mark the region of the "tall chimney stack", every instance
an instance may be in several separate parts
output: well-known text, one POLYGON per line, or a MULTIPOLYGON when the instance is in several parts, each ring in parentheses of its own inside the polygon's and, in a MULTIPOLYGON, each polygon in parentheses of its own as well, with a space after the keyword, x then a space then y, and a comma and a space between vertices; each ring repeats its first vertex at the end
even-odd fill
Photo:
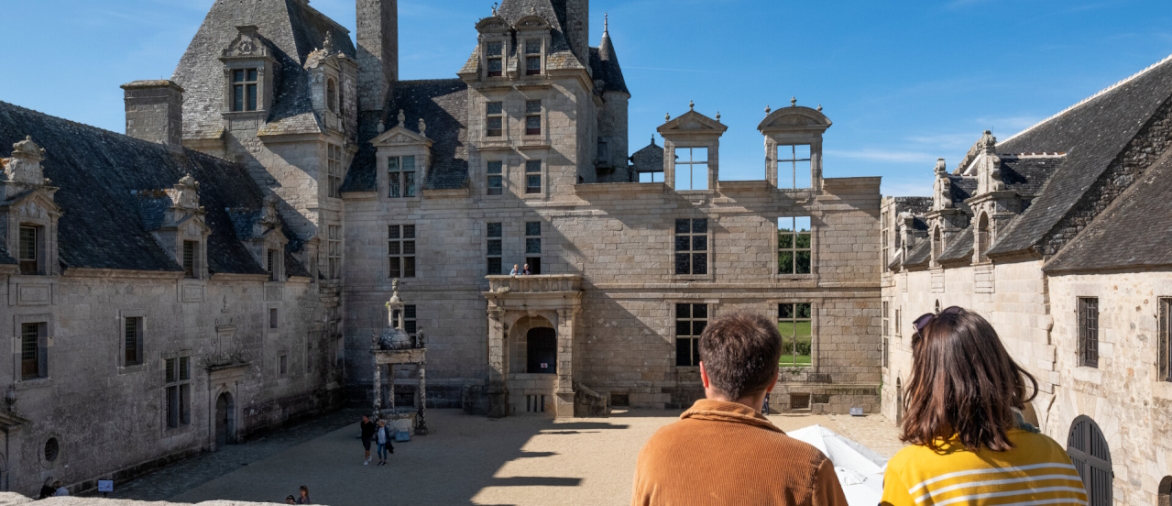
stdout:
POLYGON ((148 80, 131 82, 120 87, 124 89, 126 124, 126 135, 136 138, 165 145, 172 151, 178 153, 183 153, 182 107, 184 89, 174 82, 167 80, 148 80))
POLYGON ((358 91, 360 111, 379 111, 383 109, 392 84, 398 80, 398 33, 397 0, 357 0, 357 32, 359 75, 358 91))
POLYGON ((590 45, 589 38, 590 13, 589 0, 558 0, 564 5, 565 17, 563 29, 567 40, 572 50, 585 66, 589 69, 589 49, 590 45))

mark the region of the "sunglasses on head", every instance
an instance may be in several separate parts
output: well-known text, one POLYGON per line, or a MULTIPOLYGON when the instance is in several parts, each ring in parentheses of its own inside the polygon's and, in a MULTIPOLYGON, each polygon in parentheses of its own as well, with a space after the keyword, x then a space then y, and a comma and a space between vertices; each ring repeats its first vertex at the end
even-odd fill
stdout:
POLYGON ((913 321, 913 325, 917 334, 920 334, 923 329, 934 321, 938 316, 948 314, 957 314, 963 309, 959 306, 951 306, 938 313, 927 313, 917 318, 913 321))

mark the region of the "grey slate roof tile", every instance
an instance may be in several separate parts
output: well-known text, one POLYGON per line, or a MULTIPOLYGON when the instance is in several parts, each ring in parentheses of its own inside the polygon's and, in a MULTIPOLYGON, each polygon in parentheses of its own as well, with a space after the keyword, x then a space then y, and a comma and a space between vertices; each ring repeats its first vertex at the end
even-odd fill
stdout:
MULTIPOLYGON (((59 258, 66 267, 102 268, 153 271, 183 271, 177 262, 159 246, 150 233, 150 228, 161 223, 159 204, 149 197, 157 190, 173 187, 188 172, 201 184, 199 192, 200 204, 208 211, 204 219, 212 232, 207 245, 209 270, 215 273, 264 274, 263 270, 239 241, 226 209, 230 207, 262 208, 263 195, 242 166, 191 150, 176 156, 163 146, 46 115, 0 101, 0 146, 10 146, 28 135, 46 150, 43 166, 45 174, 58 188, 54 202, 64 210, 58 225, 59 258)), ((302 244, 286 229, 293 249, 302 244)), ((296 271, 295 261, 289 261, 286 270, 296 271)))
POLYGON ((1039 195, 1045 183, 1064 163, 1066 157, 1019 157, 1012 155, 999 155, 1002 161, 1001 166, 1001 178, 1005 185, 1007 190, 1012 190, 1024 197, 1033 197, 1039 195))
POLYGON ((908 257, 904 262, 904 266, 911 267, 925 265, 931 260, 931 241, 924 239, 908 252, 908 257))
POLYGON ((620 92, 630 95, 614 48, 608 33, 604 32, 601 44, 598 48, 590 48, 590 63, 593 74, 593 79, 604 81, 603 92, 620 92))
POLYGON ((1104 212, 1047 263, 1043 270, 1050 272, 1172 266, 1172 184, 1172 157, 1168 156, 1153 166, 1123 194, 1117 200, 1117 205, 1104 212))
POLYGON ((656 144, 653 136, 649 145, 635 152, 630 158, 634 166, 636 173, 664 172, 664 148, 656 144))
POLYGON ((997 151, 1004 153, 1066 152, 1066 159, 1047 181, 1041 193, 1023 213, 1012 221, 990 250, 990 254, 1004 254, 1022 251, 1036 245, 1072 209, 1108 166, 1172 92, 1172 59, 1167 59, 1141 73, 997 145, 997 151))
POLYGON ((388 131, 398 125, 398 110, 404 110, 408 130, 418 132, 418 119, 423 118, 427 125, 426 135, 434 142, 432 149, 432 164, 423 183, 424 189, 458 189, 468 187, 467 128, 464 122, 467 115, 467 84, 459 79, 400 81, 395 83, 381 118, 367 113, 361 118, 359 151, 355 156, 342 187, 342 192, 372 191, 376 189, 376 150, 369 142, 379 135, 376 124, 381 120, 388 131))
POLYGON ((972 258, 974 243, 974 235, 973 226, 971 225, 952 237, 952 242, 947 245, 944 252, 942 252, 939 261, 942 262, 951 262, 967 260, 972 258))

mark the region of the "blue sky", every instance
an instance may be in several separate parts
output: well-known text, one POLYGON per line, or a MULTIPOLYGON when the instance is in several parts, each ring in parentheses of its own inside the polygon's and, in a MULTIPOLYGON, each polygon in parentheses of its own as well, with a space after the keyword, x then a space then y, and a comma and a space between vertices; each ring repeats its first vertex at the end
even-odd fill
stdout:
MULTIPOLYGON (((729 129, 721 142, 722 179, 764 179, 763 144, 756 127, 767 105, 782 107, 795 95, 800 105, 821 106, 834 123, 824 139, 826 177, 881 175, 885 195, 929 194, 934 159, 945 156, 951 169, 986 128, 1002 139, 1172 54, 1172 5, 1164 1, 1094 0, 813 1, 745 0, 593 0, 591 21, 592 45, 601 38, 604 11, 610 13, 611 33, 631 91, 630 122, 631 151, 646 145, 665 113, 682 114, 694 99, 697 110, 712 116, 719 111, 729 129)), ((4 0, 3 48, 8 61, 0 78, 0 100, 116 131, 123 131, 122 82, 169 77, 214 0, 4 0)), ((475 20, 490 14, 491 0, 400 0, 401 77, 407 79, 454 77, 476 43, 475 20)), ((354 0, 312 0, 311 5, 354 30, 354 0)))

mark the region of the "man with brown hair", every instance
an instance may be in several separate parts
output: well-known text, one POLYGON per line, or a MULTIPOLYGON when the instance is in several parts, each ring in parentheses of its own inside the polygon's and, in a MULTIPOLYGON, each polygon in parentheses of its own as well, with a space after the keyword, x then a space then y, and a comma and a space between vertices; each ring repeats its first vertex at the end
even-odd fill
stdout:
POLYGON ((790 438, 758 411, 778 379, 782 340, 774 324, 763 316, 745 313, 734 313, 711 322, 701 335, 699 345, 701 379, 707 396, 681 415, 681 420, 662 428, 654 434, 638 456, 632 505, 743 505, 848 506, 830 460, 813 446, 790 438))

